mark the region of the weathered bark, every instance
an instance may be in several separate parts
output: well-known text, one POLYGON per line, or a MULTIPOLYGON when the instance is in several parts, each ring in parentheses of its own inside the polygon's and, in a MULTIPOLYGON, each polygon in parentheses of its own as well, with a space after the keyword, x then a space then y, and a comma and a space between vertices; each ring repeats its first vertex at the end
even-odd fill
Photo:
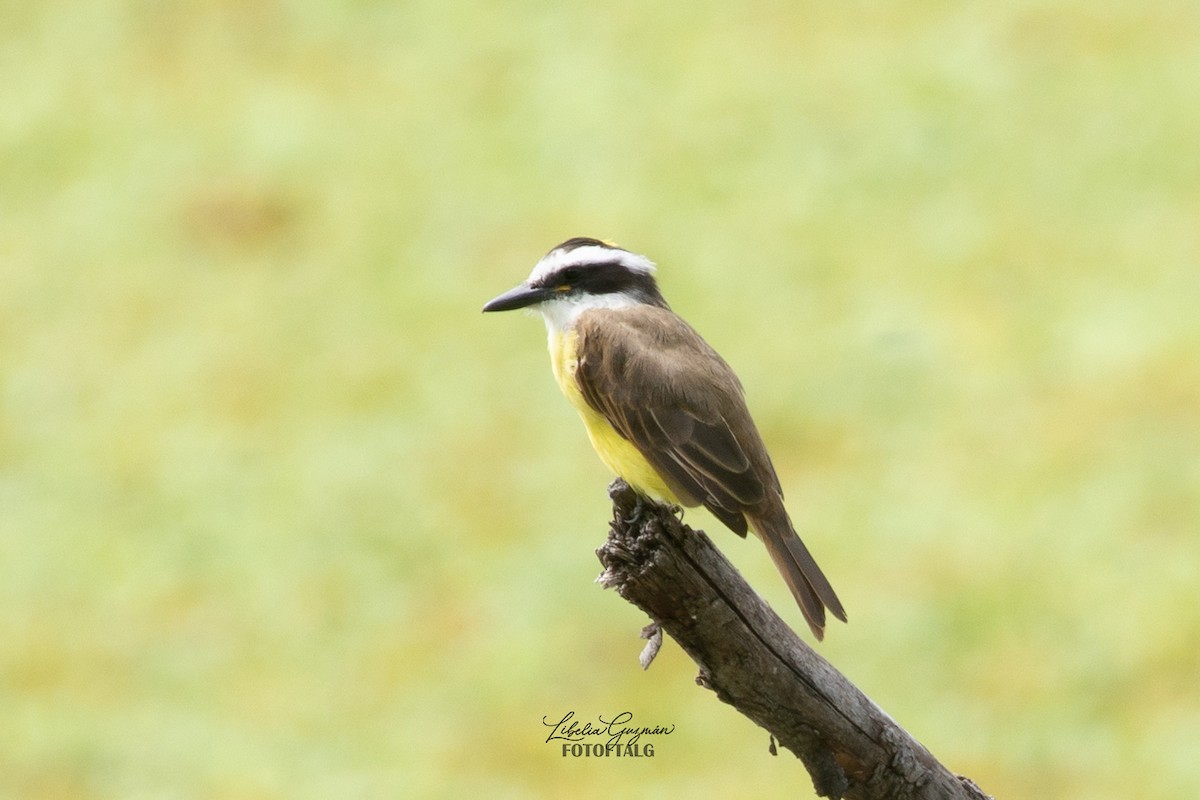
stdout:
POLYGON ((622 480, 609 487, 615 510, 607 543, 596 552, 606 568, 599 581, 647 613, 700 667, 696 681, 770 733, 774 740, 797 755, 808 770, 818 795, 855 800, 936 799, 987 800, 987 796, 969 779, 954 775, 854 685, 800 639, 750 587, 702 531, 694 531, 676 518, 669 508, 641 500, 622 480))

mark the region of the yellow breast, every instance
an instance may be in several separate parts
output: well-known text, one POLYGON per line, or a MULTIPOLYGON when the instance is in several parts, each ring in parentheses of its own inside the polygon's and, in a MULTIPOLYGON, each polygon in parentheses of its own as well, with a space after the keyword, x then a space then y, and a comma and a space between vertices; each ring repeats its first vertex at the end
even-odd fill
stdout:
POLYGON ((552 331, 549 336, 549 348, 553 374, 561 390, 580 415, 592 445, 602 462, 611 470, 640 492, 652 498, 674 504, 679 502, 653 467, 629 440, 620 435, 604 416, 591 407, 583 396, 576 379, 578 336, 573 330, 564 332, 552 331))

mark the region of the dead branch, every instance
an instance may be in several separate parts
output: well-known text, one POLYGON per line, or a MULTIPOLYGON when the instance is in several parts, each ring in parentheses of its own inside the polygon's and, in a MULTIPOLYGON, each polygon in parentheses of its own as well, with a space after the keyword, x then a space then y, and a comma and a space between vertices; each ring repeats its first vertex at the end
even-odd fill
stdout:
POLYGON ((855 800, 990 800, 970 779, 954 775, 853 684, 799 638, 750 587, 704 533, 682 524, 669 509, 641 499, 620 479, 609 488, 615 509, 607 543, 596 552, 605 568, 599 580, 648 614, 653 621, 646 638, 652 638, 642 659, 653 659, 655 625, 671 635, 700 667, 697 682, 770 733, 772 739, 796 754, 806 766, 819 796, 855 800))

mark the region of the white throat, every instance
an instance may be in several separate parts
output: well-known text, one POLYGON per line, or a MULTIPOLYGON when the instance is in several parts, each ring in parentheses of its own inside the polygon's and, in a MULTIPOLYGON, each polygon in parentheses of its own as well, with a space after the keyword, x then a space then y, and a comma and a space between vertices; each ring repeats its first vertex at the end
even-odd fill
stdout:
POLYGON ((552 335, 561 334, 574 327, 579 317, 583 312, 594 309, 616 309, 627 308, 642 304, 639 300, 627 294, 621 293, 606 294, 556 298, 542 303, 537 308, 542 313, 548 332, 552 335))

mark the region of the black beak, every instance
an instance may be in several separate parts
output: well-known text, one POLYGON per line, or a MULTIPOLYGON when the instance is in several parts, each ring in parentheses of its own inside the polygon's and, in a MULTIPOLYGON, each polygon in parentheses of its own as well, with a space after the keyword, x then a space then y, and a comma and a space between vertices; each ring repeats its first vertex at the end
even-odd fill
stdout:
POLYGON ((513 310, 530 306, 542 302, 550 297, 553 293, 543 288, 533 287, 523 284, 489 301, 483 308, 482 312, 491 312, 513 310))

